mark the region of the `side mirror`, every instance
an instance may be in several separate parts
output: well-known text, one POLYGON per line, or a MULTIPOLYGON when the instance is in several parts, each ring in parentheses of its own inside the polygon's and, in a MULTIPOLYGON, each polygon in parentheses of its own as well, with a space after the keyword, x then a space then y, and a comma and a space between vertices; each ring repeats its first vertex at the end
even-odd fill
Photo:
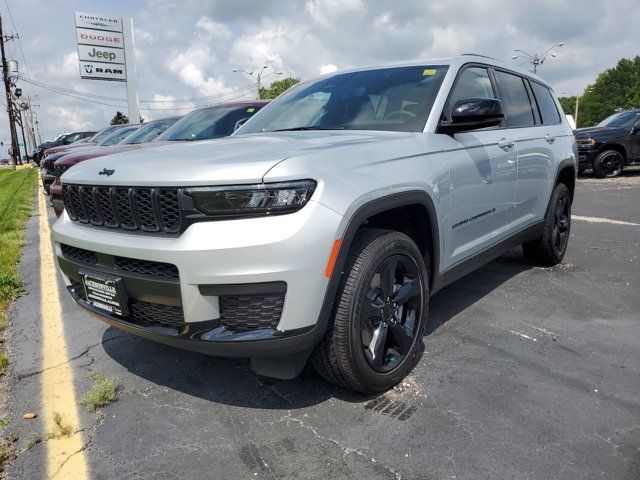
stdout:
POLYGON ((249 117, 238 120, 237 123, 236 121, 234 128, 234 132, 244 125, 249 119, 249 117))
POLYGON ((453 133, 473 130, 500 125, 504 117, 501 101, 497 99, 485 98, 469 98, 458 101, 454 106, 451 117, 451 121, 442 121, 439 127, 439 131, 446 133, 453 133))

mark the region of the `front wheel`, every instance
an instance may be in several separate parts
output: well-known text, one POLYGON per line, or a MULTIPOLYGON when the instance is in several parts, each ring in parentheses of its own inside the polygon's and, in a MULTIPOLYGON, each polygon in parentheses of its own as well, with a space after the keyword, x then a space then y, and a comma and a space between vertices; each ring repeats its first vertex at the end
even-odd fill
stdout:
POLYGON ((593 163, 593 170, 595 178, 613 178, 618 176, 622 172, 624 165, 624 158, 622 154, 615 150, 605 150, 597 156, 593 163))
POLYGON ((542 266, 553 266, 559 264, 562 260, 566 251, 570 234, 571 218, 571 197, 568 187, 564 184, 560 183, 554 189, 546 217, 544 222, 543 235, 538 239, 527 242, 522 245, 525 257, 535 264, 542 266))
POLYGON ((429 293, 427 268, 421 252, 411 238, 401 232, 373 229, 364 232, 358 237, 348 257, 344 278, 337 297, 337 306, 324 338, 312 354, 312 363, 319 374, 327 380, 347 388, 364 393, 372 393, 387 390, 397 384, 412 370, 419 359, 427 314, 429 293))

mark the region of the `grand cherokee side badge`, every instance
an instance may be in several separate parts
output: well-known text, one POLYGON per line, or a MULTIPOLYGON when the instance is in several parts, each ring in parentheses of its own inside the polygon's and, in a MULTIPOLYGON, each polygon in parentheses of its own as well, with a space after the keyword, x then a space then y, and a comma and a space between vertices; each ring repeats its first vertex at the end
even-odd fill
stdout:
POLYGON ((105 168, 97 174, 101 175, 105 175, 110 176, 116 171, 112 169, 107 169, 105 168))

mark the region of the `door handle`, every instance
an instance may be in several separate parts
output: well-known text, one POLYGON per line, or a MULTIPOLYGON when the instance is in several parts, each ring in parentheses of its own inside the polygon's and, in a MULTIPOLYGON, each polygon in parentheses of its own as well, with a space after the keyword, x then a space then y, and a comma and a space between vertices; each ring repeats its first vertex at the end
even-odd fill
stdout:
POLYGON ((508 150, 515 145, 515 141, 507 139, 508 138, 503 138, 498 141, 498 146, 504 150, 508 150))
POLYGON ((555 137, 550 134, 546 134, 545 137, 544 137, 547 142, 551 144, 555 141, 555 137))

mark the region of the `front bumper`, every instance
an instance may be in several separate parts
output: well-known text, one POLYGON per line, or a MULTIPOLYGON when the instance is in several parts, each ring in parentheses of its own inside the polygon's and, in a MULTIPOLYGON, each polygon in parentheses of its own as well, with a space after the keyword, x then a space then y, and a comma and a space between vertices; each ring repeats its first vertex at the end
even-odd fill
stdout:
POLYGON ((56 177, 55 175, 47 173, 44 169, 41 173, 41 177, 43 186, 47 194, 51 193, 50 192, 50 188, 54 181, 55 181, 56 177))
POLYGON ((593 167, 593 163, 597 155, 597 151, 592 149, 587 150, 579 149, 578 152, 578 166, 581 168, 589 169, 593 167))
POLYGON ((314 201, 310 203, 297 213, 279 216, 195 223, 179 236, 147 235, 108 230, 77 224, 64 213, 52 228, 56 251, 66 285, 77 303, 113 326, 159 342, 214 355, 256 358, 292 356, 309 350, 322 338, 324 325, 317 325, 328 283, 324 273, 342 216, 314 201), (73 290, 79 281, 79 271, 114 274, 122 278, 128 295, 135 300, 182 308, 185 328, 171 329, 154 326, 141 326, 92 307, 73 290), (269 285, 286 283, 286 291, 277 327, 235 332, 221 324, 221 300, 225 296, 242 294, 256 285, 269 285), (112 258, 116 256, 177 266, 178 278, 168 279, 132 272, 118 271, 112 258), (93 265, 70 257, 62 252, 62 244, 97 253, 98 263, 93 265))

